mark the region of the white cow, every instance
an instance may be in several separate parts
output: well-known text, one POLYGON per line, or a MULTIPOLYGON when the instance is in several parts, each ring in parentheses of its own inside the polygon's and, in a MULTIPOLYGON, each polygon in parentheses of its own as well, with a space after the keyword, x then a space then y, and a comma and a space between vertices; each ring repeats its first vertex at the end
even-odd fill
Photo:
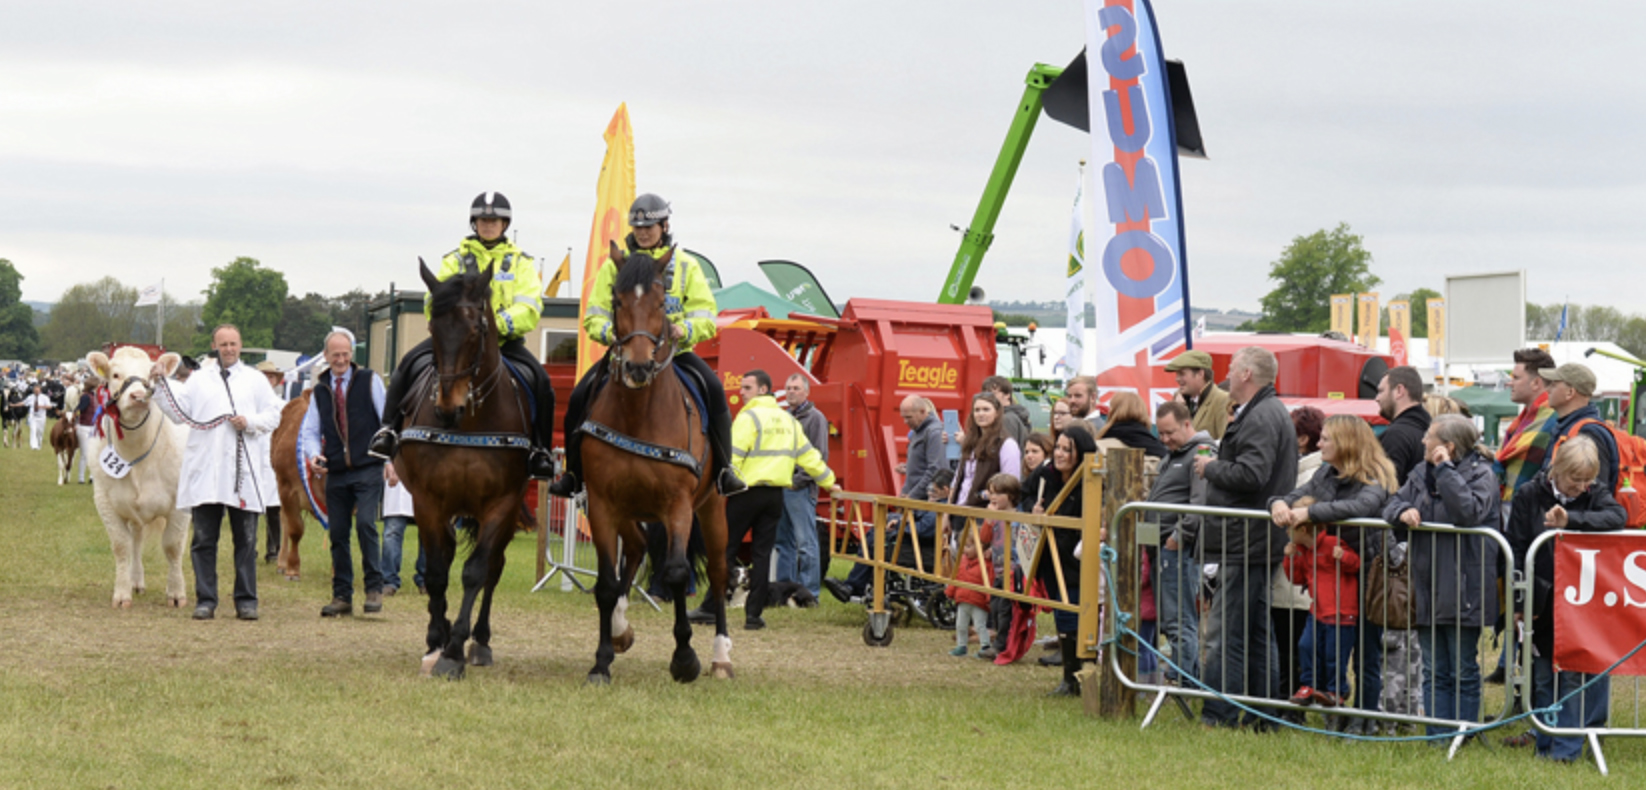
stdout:
MULTIPOLYGON (((167 421, 151 398, 149 377, 155 363, 140 349, 126 347, 116 350, 112 359, 100 352, 92 352, 86 359, 94 371, 106 380, 112 397, 99 426, 103 433, 82 450, 93 463, 94 502, 107 530, 115 560, 114 607, 131 608, 133 593, 141 593, 145 587, 141 551, 145 538, 158 531, 168 567, 166 590, 168 604, 181 608, 186 602, 182 561, 189 523, 189 512, 175 507, 187 428, 167 421), (107 445, 120 456, 113 472, 98 460, 107 445)), ((163 369, 167 360, 175 367, 177 354, 165 354, 161 359, 163 369)))

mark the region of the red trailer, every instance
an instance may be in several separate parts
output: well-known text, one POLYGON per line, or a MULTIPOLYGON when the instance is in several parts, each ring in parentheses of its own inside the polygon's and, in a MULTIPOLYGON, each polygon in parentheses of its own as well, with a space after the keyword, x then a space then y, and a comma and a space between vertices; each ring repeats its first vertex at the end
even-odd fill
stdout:
POLYGON ((892 469, 902 460, 908 430, 898 410, 904 397, 917 394, 932 401, 938 412, 950 408, 967 414, 971 396, 980 390, 982 379, 994 374, 997 359, 992 312, 986 307, 878 300, 855 299, 848 302, 840 320, 800 315, 784 320, 772 319, 760 308, 722 313, 719 337, 695 349, 720 374, 734 412, 740 407, 737 390, 742 374, 753 369, 765 370, 778 388, 794 373, 806 375, 811 387, 811 399, 830 421, 830 465, 846 488, 855 492, 895 494, 903 481, 892 469))

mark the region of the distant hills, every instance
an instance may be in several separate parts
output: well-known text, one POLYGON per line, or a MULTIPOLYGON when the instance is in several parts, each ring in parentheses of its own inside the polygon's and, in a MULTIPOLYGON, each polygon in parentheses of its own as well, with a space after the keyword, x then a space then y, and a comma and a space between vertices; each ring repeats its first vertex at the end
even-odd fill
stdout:
MULTIPOLYGON (((989 306, 998 313, 1009 323, 1018 323, 1008 317, 1021 316, 1034 320, 1041 326, 1062 325, 1067 319, 1067 306, 1062 302, 990 301, 989 306)), ((1245 322, 1261 318, 1261 313, 1236 310, 1218 310, 1191 308, 1192 319, 1197 320, 1202 316, 1206 316, 1207 331, 1232 331, 1245 322)), ((1088 304, 1086 311, 1086 327, 1096 327, 1095 306, 1088 304)))

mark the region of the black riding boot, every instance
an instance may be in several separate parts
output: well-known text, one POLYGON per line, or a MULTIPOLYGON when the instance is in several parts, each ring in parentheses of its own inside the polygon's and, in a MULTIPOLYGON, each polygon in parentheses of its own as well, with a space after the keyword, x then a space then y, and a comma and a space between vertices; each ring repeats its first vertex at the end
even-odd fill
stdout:
POLYGON ((600 365, 596 365, 589 370, 571 393, 563 426, 565 441, 565 468, 559 478, 555 479, 549 487, 549 494, 563 498, 571 498, 581 489, 582 467, 580 447, 582 437, 580 428, 585 418, 590 390, 600 365))
POLYGON ((390 378, 389 385, 386 389, 380 430, 371 438, 367 454, 387 461, 392 459, 398 448, 398 432, 402 415, 401 404, 409 387, 416 378, 422 363, 432 356, 432 344, 428 339, 415 346, 403 356, 390 378))
POLYGON ((1059 633, 1058 638, 1062 660, 1063 677, 1061 683, 1047 696, 1081 696, 1080 683, 1075 674, 1081 664, 1078 654, 1077 643, 1074 634, 1059 633))
POLYGON ((529 473, 532 478, 548 480, 554 478, 555 474, 553 459, 549 449, 553 446, 553 426, 554 394, 547 382, 543 381, 537 393, 537 419, 534 424, 536 443, 529 457, 529 473))
POLYGON ((738 475, 731 463, 731 414, 718 375, 699 358, 689 352, 676 357, 677 363, 683 363, 699 382, 704 391, 708 421, 708 439, 713 451, 713 472, 718 492, 725 496, 730 496, 747 490, 747 486, 738 475))

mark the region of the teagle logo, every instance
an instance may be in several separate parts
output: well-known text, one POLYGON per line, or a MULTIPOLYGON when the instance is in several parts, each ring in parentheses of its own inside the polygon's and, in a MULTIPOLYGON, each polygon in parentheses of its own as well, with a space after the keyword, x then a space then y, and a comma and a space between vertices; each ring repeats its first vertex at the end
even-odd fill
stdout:
POLYGON ((945 362, 934 365, 918 365, 909 360, 900 360, 898 386, 928 389, 939 389, 954 390, 958 388, 958 371, 945 362))

